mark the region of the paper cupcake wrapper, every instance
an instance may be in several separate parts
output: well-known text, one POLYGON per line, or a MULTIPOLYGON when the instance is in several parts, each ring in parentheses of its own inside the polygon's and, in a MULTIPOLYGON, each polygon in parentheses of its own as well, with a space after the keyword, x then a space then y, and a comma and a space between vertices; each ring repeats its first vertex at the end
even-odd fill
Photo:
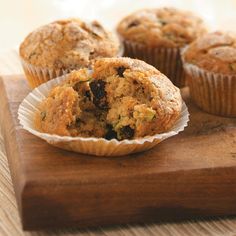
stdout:
MULTIPOLYGON (((46 82, 57 77, 64 75, 70 72, 72 70, 68 69, 54 69, 43 67, 35 66, 27 62, 22 58, 20 58, 23 69, 25 73, 27 79, 29 83, 31 88, 34 88, 40 85, 41 84, 46 82)), ((117 57, 121 57, 122 56, 124 52, 124 48, 122 44, 120 45, 120 49, 117 55, 117 57)))
POLYGON ((103 138, 92 138, 74 137, 53 135, 45 133, 38 132, 35 128, 33 119, 38 106, 44 98, 46 98, 50 90, 61 82, 66 79, 67 76, 61 76, 61 77, 51 80, 41 85, 32 91, 22 102, 19 107, 18 112, 18 118, 23 128, 33 134, 45 140, 49 143, 60 148, 81 153, 90 154, 98 156, 118 156, 125 155, 131 153, 139 152, 150 149, 165 139, 175 135, 184 130, 184 127, 186 127, 189 120, 189 114, 186 106, 184 102, 183 103, 182 110, 179 118, 173 128, 169 131, 165 133, 159 134, 152 136, 145 137, 132 140, 125 140, 119 141, 114 139, 112 140, 107 140, 103 138))
POLYGON ((44 67, 35 66, 27 62, 21 58, 21 63, 27 79, 29 83, 31 88, 34 88, 38 86, 43 83, 55 78, 66 74, 69 73, 69 70, 57 69, 43 68, 44 67))
POLYGON ((192 64, 186 63, 184 61, 184 68, 187 75, 188 83, 190 90, 190 94, 192 99, 198 107, 207 112, 212 114, 230 117, 236 117, 236 75, 226 75, 218 73, 213 73, 200 68, 192 64))
POLYGON ((185 86, 185 77, 180 54, 181 49, 177 48, 153 48, 126 40, 122 42, 124 43, 125 51, 125 55, 130 57, 133 58, 137 58, 143 60, 148 63, 152 65, 162 72, 164 74, 171 80, 173 84, 180 88, 185 86))

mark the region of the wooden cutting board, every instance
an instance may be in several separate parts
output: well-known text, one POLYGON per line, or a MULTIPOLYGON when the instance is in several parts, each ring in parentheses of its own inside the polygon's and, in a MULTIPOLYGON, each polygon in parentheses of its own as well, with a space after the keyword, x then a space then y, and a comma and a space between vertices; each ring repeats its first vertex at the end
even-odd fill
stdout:
POLYGON ((236 214, 236 119, 218 117, 202 112, 190 102, 187 90, 183 91, 183 95, 191 113, 189 126, 182 133, 163 142, 147 152, 120 157, 110 158, 89 156, 61 150, 50 145, 20 128, 17 118, 17 111, 19 104, 26 95, 30 91, 23 76, 11 76, 0 78, 0 116, 8 159, 19 209, 24 229, 37 229, 49 227, 77 226, 81 227, 94 226, 173 219, 180 219, 199 216, 220 215, 229 215, 236 214))

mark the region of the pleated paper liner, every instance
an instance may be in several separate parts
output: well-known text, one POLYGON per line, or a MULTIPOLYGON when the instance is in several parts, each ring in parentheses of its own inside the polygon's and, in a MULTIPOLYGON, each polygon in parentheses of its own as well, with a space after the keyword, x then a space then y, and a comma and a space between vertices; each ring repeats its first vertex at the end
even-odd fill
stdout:
POLYGON ((69 70, 57 69, 45 68, 37 66, 35 66, 27 62, 21 58, 21 63, 25 74, 31 88, 34 88, 38 86, 43 83, 55 78, 66 74, 69 73, 69 70))
MULTIPOLYGON (((54 69, 45 67, 35 66, 27 62, 22 58, 20 58, 23 69, 27 79, 31 88, 35 88, 41 84, 46 82, 57 77, 64 75, 70 72, 72 70, 68 69, 54 69)), ((122 44, 121 43, 120 49, 117 55, 117 57, 121 57, 122 56, 124 52, 124 48, 122 44)))
POLYGON ((187 75, 191 98, 198 107, 207 112, 212 114, 229 117, 236 117, 236 75, 226 75, 218 73, 214 73, 200 68, 192 64, 184 63, 184 68, 187 75))
POLYGON ((184 130, 189 120, 189 116, 188 109, 183 101, 182 110, 179 118, 175 124, 172 129, 165 133, 159 134, 152 136, 148 136, 143 138, 139 138, 132 140, 125 140, 119 141, 115 139, 109 140, 102 138, 89 138, 77 137, 63 136, 53 135, 45 133, 40 132, 34 128, 34 116, 38 106, 41 102, 48 94, 50 90, 61 82, 66 79, 67 76, 62 76, 55 79, 49 81, 41 85, 32 91, 22 102, 19 107, 18 112, 18 118, 21 124, 24 129, 46 141, 52 145, 64 149, 72 151, 86 154, 90 154, 98 156, 119 156, 139 152, 150 149, 155 146, 162 141, 170 137, 175 135, 184 130))
POLYGON ((185 77, 182 63, 180 54, 181 50, 180 48, 152 48, 138 43, 127 41, 129 40, 123 40, 125 51, 125 55, 130 57, 133 58, 137 58, 143 60, 148 63, 152 65, 162 72, 164 74, 171 80, 173 84, 180 88, 185 86, 185 77))

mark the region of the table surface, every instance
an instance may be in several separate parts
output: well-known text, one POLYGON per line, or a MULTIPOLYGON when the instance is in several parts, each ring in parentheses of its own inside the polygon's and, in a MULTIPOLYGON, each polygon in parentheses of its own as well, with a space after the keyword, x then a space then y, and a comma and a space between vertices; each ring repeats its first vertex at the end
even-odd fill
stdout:
MULTIPOLYGON (((59 0, 49 1, 43 0, 39 1, 25 0, 19 1, 10 0, 8 1, 0 0, 0 18, 5 19, 0 21, 0 27, 6 33, 1 35, 0 42, 0 75, 22 74, 22 70, 15 50, 10 50, 3 51, 3 47, 8 49, 18 44, 27 33, 35 27, 61 17, 76 16, 86 13, 86 18, 95 18, 99 12, 99 20, 108 22, 108 27, 117 22, 118 16, 122 16, 135 9, 156 5, 156 1, 148 0, 137 1, 135 7, 132 0, 101 0, 99 6, 93 3, 89 9, 88 17, 86 9, 88 9, 87 5, 91 4, 91 0, 67 0, 69 1, 59 0), (110 8, 116 9, 116 13, 109 11, 110 8), (45 14, 37 14, 42 10, 45 14), (80 7, 75 7, 75 4, 80 4, 80 7), (11 29, 18 23, 14 30, 11 29), (31 12, 25 15, 25 11, 31 12), (29 21, 29 17, 34 19, 29 21), (15 16, 13 20, 12 15, 15 16)), ((22 231, 13 188, 4 147, 4 142, 0 129, 0 235, 3 236, 42 236, 57 235, 61 236, 78 235, 88 235, 92 236, 101 235, 111 236, 115 235, 124 236, 142 235, 140 236, 153 235, 232 235, 236 235, 236 217, 222 218, 202 219, 175 223, 175 222, 166 223, 150 224, 118 226, 107 228, 99 228, 91 230, 68 229, 64 230, 32 232, 24 232, 22 231)), ((189 9, 193 9, 206 20, 212 29, 220 28, 231 29, 235 26, 236 18, 235 12, 236 6, 236 0, 230 0, 225 1, 219 0, 201 0, 197 1, 183 0, 175 1, 167 0, 164 5, 173 5, 189 9)))

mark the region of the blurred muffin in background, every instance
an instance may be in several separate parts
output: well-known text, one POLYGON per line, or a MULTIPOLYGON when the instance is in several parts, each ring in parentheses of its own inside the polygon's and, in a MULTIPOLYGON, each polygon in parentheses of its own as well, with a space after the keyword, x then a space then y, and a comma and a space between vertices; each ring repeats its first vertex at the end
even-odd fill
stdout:
POLYGON ((180 54, 180 50, 198 37, 207 32, 202 20, 198 17, 187 11, 184 11, 173 8, 161 8, 157 9, 148 9, 140 10, 122 19, 118 25, 117 30, 125 46, 125 55, 135 58, 141 59, 153 65, 163 73, 169 77, 176 86, 181 87, 185 86, 185 81, 180 54))
POLYGON ((78 19, 67 19, 65 20, 59 20, 43 26, 37 29, 28 35, 20 46, 20 56, 22 61, 22 65, 31 87, 35 87, 51 79, 66 73, 72 70, 90 66, 92 60, 96 58, 107 57, 112 57, 120 55, 121 49, 118 39, 112 34, 104 29, 101 24, 96 21, 90 22, 85 22, 78 19))
POLYGON ((236 35, 232 33, 220 32, 214 32, 205 35, 192 43, 184 50, 182 56, 185 70, 188 76, 188 82, 190 89, 190 93, 193 100, 196 104, 198 106, 205 111, 213 114, 232 117, 236 117, 236 35))

